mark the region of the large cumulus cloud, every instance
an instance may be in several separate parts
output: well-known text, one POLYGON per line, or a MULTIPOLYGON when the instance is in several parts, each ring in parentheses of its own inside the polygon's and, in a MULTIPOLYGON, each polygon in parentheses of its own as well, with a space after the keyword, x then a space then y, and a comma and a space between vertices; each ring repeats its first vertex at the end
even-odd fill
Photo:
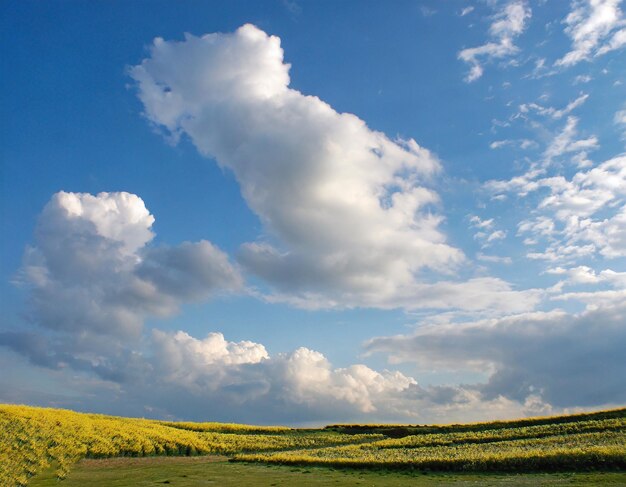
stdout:
POLYGON ((256 417, 263 421, 308 421, 375 414, 398 416, 407 392, 417 384, 415 380, 397 371, 378 372, 360 363, 343 368, 335 368, 322 353, 303 347, 290 352, 271 356, 262 344, 247 341, 228 342, 221 333, 210 333, 203 339, 197 339, 181 331, 174 333, 154 331, 152 335, 152 354, 146 358, 151 364, 151 382, 158 385, 160 390, 176 391, 175 396, 186 396, 191 404, 204 403, 204 411, 221 416, 241 414, 256 417))
MULTIPOLYGON (((390 139, 350 113, 339 113, 315 96, 307 96, 290 87, 289 64, 284 63, 280 40, 248 24, 229 34, 188 35, 180 42, 155 39, 148 58, 131 69, 147 118, 175 140, 185 134, 200 151, 234 173, 247 204, 259 217, 269 238, 243 244, 237 260, 273 288, 270 299, 308 307, 361 306, 390 307, 465 307, 469 301, 436 289, 424 289, 428 280, 423 276, 433 272, 449 275, 466 259, 460 250, 448 244, 439 227, 443 217, 438 213, 439 198, 429 183, 441 166, 435 156, 411 139, 390 139), (437 298, 421 300, 419 296, 436 294, 437 298)), ((500 303, 499 290, 512 291, 505 282, 496 279, 452 284, 452 288, 466 286, 472 294, 481 294, 488 306, 500 303)), ((515 301, 525 310, 534 305, 537 296, 520 294, 515 301)))

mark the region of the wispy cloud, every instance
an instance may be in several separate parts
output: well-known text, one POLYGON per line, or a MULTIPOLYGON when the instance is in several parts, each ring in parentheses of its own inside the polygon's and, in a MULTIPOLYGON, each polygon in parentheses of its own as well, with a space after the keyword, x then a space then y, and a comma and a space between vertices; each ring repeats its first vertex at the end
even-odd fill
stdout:
POLYGON ((425 5, 421 5, 423 6, 420 6, 420 11, 423 17, 431 17, 437 14, 437 10, 431 7, 425 5))
POLYGON ((622 109, 617 111, 614 116, 614 123, 624 131, 622 135, 622 139, 626 139, 626 109, 622 109))
POLYGON ((521 221, 518 226, 518 235, 531 237, 529 243, 534 245, 547 240, 547 246, 542 250, 527 253, 529 258, 556 262, 560 261, 575 262, 580 259, 598 255, 608 258, 616 258, 626 256, 626 235, 624 231, 626 220, 626 157, 618 156, 586 171, 580 170, 569 179, 562 176, 538 177, 528 176, 515 178, 501 183, 491 182, 487 187, 497 191, 514 191, 522 197, 539 190, 547 190, 548 194, 541 199, 535 211, 538 215, 521 221))
POLYGON ((531 10, 525 1, 513 1, 506 4, 494 17, 489 30, 490 35, 493 40, 477 47, 463 49, 458 54, 458 58, 470 65, 470 70, 465 78, 465 82, 474 82, 483 75, 483 60, 501 59, 514 55, 520 50, 512 41, 523 32, 527 21, 531 16, 531 10))
POLYGON ((541 115, 550 117, 554 119, 559 119, 566 115, 567 115, 577 108, 585 103, 589 96, 590 95, 582 93, 578 98, 567 104, 567 106, 561 109, 557 109, 553 107, 545 107, 536 103, 520 104, 520 113, 527 113, 532 110, 541 115))
POLYGON ((577 152, 595 149, 598 147, 598 140, 596 136, 592 136, 584 139, 577 138, 578 132, 577 128, 578 118, 573 116, 569 116, 565 126, 561 132, 554 138, 544 152, 544 164, 548 166, 555 158, 571 152, 577 152))
POLYGON ((479 217, 474 215, 469 218, 471 227, 479 230, 474 235, 474 239, 482 242, 482 247, 485 248, 489 246, 494 242, 505 239, 507 235, 507 232, 503 230, 498 230, 494 229, 494 219, 489 219, 483 220, 479 217))
POLYGON ((484 254, 480 252, 476 254, 476 258, 480 261, 492 263, 504 264, 509 265, 513 263, 512 258, 507 256, 499 256, 484 254))
POLYGON ((469 14, 475 10, 475 7, 473 6, 467 6, 462 9, 459 14, 461 17, 465 16, 469 14))
POLYGON ((489 146, 491 150, 495 150, 510 146, 514 146, 518 147, 523 150, 533 147, 537 145, 534 141, 527 139, 518 139, 514 140, 510 139, 502 139, 504 140, 499 140, 491 142, 489 146))
POLYGON ((619 7, 621 0, 577 0, 572 3, 572 10, 563 21, 566 25, 565 31, 572 41, 572 49, 554 63, 557 66, 567 67, 620 48, 626 45, 626 22, 619 7))

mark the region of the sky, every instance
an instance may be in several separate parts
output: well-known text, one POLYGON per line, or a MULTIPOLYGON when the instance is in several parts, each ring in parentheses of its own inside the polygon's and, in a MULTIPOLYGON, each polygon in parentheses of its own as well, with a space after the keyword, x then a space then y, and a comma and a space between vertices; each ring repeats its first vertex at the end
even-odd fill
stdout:
POLYGON ((311 426, 341 422, 454 422, 556 414, 626 405, 626 43, 626 3, 620 0, 348 1, 229 1, 2 2, 0 108, 2 112, 0 184, 0 401, 140 417, 311 426))

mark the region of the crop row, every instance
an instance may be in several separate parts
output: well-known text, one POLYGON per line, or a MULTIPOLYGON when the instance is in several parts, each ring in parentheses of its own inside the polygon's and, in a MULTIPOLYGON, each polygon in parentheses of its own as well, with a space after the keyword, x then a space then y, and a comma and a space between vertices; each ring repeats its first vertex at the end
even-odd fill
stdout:
POLYGON ((426 446, 419 448, 376 448, 375 443, 366 445, 355 445, 307 450, 257 454, 238 454, 234 459, 238 461, 286 464, 382 468, 425 469, 468 471, 507 471, 616 469, 626 469, 626 433, 619 431, 595 433, 584 433, 533 439, 501 441, 495 443, 436 446, 426 446))
POLYGON ((469 443, 487 443, 510 440, 538 438, 594 432, 613 431, 626 431, 626 417, 622 418, 584 421, 573 423, 562 423, 513 428, 478 431, 465 431, 450 433, 412 435, 401 438, 387 439, 372 443, 370 447, 381 448, 415 448, 429 446, 442 446, 469 443))

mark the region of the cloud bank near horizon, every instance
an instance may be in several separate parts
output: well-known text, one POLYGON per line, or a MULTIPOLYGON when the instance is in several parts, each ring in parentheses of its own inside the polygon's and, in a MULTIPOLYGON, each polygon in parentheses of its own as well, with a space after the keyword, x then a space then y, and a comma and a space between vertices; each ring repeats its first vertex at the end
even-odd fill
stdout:
MULTIPOLYGON (((243 291, 243 278, 225 254, 207 241, 169 246, 152 246, 154 217, 139 197, 128 193, 103 193, 96 195, 60 192, 54 195, 42 211, 36 228, 34 245, 27 248, 18 281, 30 291, 29 314, 32 323, 28 328, 1 331, 0 344, 54 375, 70 370, 85 376, 91 387, 115 391, 105 408, 123 402, 137 414, 200 418, 210 416, 231 421, 253 409, 255 420, 263 422, 283 421, 298 422, 376 418, 387 420, 436 420, 444 418, 480 418, 485 408, 500 417, 549 411, 553 407, 536 392, 521 397, 505 390, 488 392, 483 385, 421 387, 414 378, 396 370, 378 371, 359 363, 336 369, 322 353, 302 346, 290 352, 270 355, 263 344, 249 341, 230 342, 218 331, 198 339, 181 330, 174 332, 143 328, 148 317, 167 317, 177 312, 182 303, 206 299, 220 294, 243 291)), ((20 390, 13 390, 14 397, 19 397, 20 390)))

